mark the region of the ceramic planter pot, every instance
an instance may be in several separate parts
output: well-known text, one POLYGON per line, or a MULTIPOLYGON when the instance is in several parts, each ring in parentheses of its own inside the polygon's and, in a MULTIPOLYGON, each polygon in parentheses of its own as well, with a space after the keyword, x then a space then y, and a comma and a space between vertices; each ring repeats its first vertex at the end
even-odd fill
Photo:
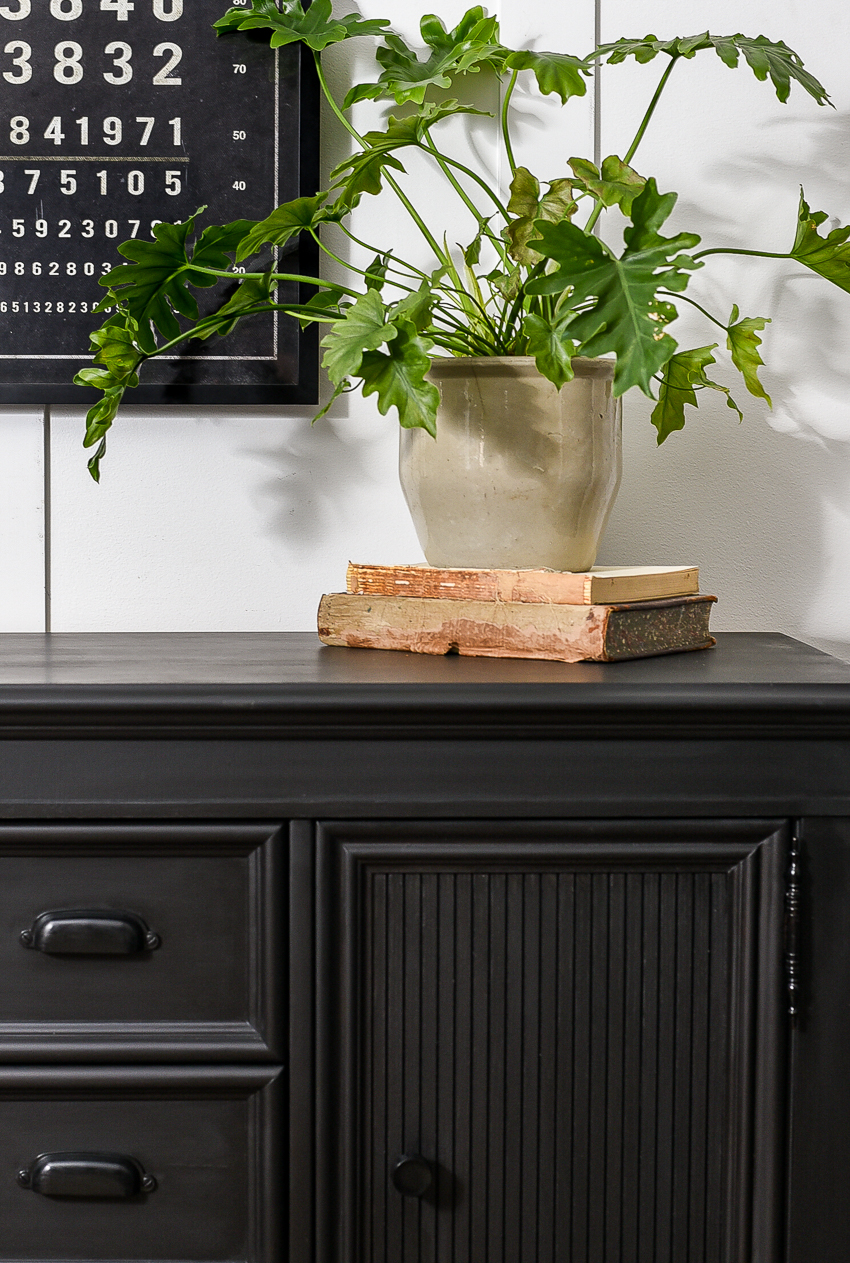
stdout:
POLYGON ((592 564, 619 487, 621 475, 621 404, 612 395, 613 363, 605 360, 574 359, 575 377, 559 391, 538 372, 533 358, 528 357, 435 359, 429 375, 442 394, 435 439, 421 429, 401 430, 400 480, 427 563, 438 567, 588 569, 592 564))

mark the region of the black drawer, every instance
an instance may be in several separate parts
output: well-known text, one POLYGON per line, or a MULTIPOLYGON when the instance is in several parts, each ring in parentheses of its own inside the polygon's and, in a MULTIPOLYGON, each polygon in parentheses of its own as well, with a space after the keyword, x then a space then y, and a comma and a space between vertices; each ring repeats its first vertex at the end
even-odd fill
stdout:
POLYGON ((278 994, 283 956, 278 910, 285 904, 277 876, 279 854, 286 841, 274 824, 166 824, 146 825, 41 825, 0 827, 0 1061, 161 1059, 188 1060, 280 1059, 278 994))
POLYGON ((2 1070, 0 1078, 0 1260, 34 1260, 183 1260, 201 1263, 280 1263, 277 1067, 190 1067, 2 1070), (104 1171, 121 1167, 137 1173, 147 1192, 104 1179, 104 1171))

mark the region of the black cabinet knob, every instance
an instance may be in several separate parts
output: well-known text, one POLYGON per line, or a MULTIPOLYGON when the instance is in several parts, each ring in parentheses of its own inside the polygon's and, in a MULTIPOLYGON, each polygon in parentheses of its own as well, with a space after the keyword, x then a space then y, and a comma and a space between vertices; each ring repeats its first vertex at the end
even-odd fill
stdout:
POLYGON ((98 909, 61 909, 42 913, 36 917, 30 929, 21 932, 20 939, 23 945, 48 954, 63 955, 128 955, 154 950, 160 945, 159 936, 150 930, 143 920, 135 914, 122 911, 98 909))
POLYGON ((396 1189, 404 1195, 419 1197, 426 1193, 433 1183, 433 1173, 431 1165, 426 1159, 417 1155, 404 1155, 398 1160, 392 1171, 392 1181, 396 1189))
POLYGON ((23 1187, 46 1196, 90 1198, 126 1198, 154 1191, 156 1182, 133 1157, 112 1153, 59 1152, 39 1155, 29 1166, 18 1171, 18 1182, 23 1187))

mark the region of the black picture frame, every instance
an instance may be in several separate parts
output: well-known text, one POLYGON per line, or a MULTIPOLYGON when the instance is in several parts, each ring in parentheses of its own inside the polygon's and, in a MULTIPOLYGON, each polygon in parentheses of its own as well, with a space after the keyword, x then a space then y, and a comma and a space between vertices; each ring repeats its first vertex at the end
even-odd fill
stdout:
MULTIPOLYGON (((319 347, 317 326, 300 329, 294 318, 281 315, 279 319, 286 353, 270 363, 266 370, 268 379, 255 381, 193 380, 194 370, 188 359, 180 361, 170 380, 150 380, 162 361, 151 360, 147 374, 143 368, 140 385, 127 393, 126 401, 129 406, 198 405, 205 406, 284 405, 315 404, 318 398, 319 347)), ((299 44, 279 50, 285 59, 287 88, 285 136, 282 128, 276 166, 286 173, 287 194, 281 200, 294 196, 312 196, 319 186, 319 87, 312 55, 299 44), (293 70, 297 75, 297 84, 293 84, 293 70), (298 138, 287 146, 286 139, 298 138)), ((85 408, 100 398, 100 391, 72 384, 73 373, 91 363, 91 357, 65 358, 64 362, 51 368, 53 380, 34 381, 14 376, 19 365, 8 355, 4 366, 0 359, 0 405, 77 405, 85 408), (61 380, 55 380, 60 371, 64 374, 61 380)), ((282 267, 299 274, 316 275, 320 256, 315 242, 302 237, 281 262, 282 267)), ((210 28, 209 39, 213 45, 248 48, 255 61, 275 56, 260 32, 230 34, 218 39, 210 28)), ((0 304, 13 291, 11 262, 0 278, 0 304)), ((242 215, 231 212, 218 214, 213 203, 204 217, 207 223, 227 222, 242 215)), ((314 291, 313 287, 300 283, 290 289, 293 295, 297 289, 298 301, 306 301, 314 291)), ((13 245, 7 224, 1 223, 4 231, 0 237, 0 256, 13 245)), ((88 105, 76 106, 73 100, 64 126, 70 132, 75 113, 89 109, 88 105)), ((105 317, 89 314, 86 332, 96 329, 105 317)), ((273 205, 263 205, 245 218, 261 218, 273 209, 273 205)), ((14 207, 7 201, 6 207, 0 204, 0 219, 11 219, 14 207)), ((222 154, 210 146, 209 163, 222 163, 222 154)), ((16 37, 24 23, 3 24, 16 37)), ((0 137, 0 169, 3 165, 3 148, 10 149, 7 139, 0 137)), ((222 339, 212 350, 227 350, 227 339, 222 339)), ((200 371, 210 375, 210 361, 203 357, 204 367, 200 371)), ((21 288, 27 282, 33 290, 36 286, 30 278, 22 277, 21 288)), ((249 322, 244 322, 236 336, 249 337, 244 331, 249 322)), ((122 263, 121 258, 113 251, 113 264, 122 263)), ((4 315, 0 315, 0 339, 3 334, 4 315)), ((81 167, 81 173, 88 175, 92 168, 81 167)), ((48 142, 41 142, 41 153, 45 151, 48 142)), ((209 354, 209 344, 203 344, 202 350, 209 354)), ((199 291, 200 298, 214 291, 199 291)), ((17 172, 15 167, 7 164, 7 171, 17 172)), ((61 87, 56 93, 56 98, 63 98, 61 87)), ((223 301, 223 293, 218 290, 218 301, 223 301)), ((49 175, 56 170, 44 166, 49 175)), ((67 35, 69 26, 59 32, 67 35)), ((8 192, 10 182, 7 174, 6 187, 8 192)), ((267 315, 256 320, 271 320, 267 315)), ((275 335, 275 352, 279 341, 275 335)))

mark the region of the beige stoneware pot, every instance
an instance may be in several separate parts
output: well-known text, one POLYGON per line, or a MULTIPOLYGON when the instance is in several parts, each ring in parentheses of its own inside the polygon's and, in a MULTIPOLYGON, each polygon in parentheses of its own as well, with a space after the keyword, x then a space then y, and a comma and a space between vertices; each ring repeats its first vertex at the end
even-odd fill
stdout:
POLYGON ((400 481, 428 564, 441 567, 587 569, 592 565, 621 481, 621 404, 612 395, 613 361, 573 359, 575 377, 559 391, 538 372, 533 357, 435 359, 429 377, 441 391, 436 440, 421 429, 401 430, 400 481))

